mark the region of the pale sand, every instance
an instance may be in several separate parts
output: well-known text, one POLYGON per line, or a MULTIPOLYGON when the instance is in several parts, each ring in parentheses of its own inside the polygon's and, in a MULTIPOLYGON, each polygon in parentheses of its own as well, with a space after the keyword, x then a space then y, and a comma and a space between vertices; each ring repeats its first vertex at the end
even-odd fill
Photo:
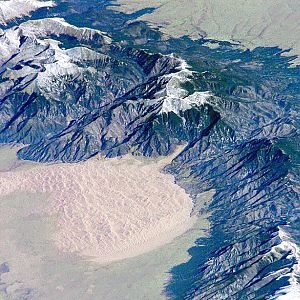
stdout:
MULTIPOLYGON (((99 299, 103 300, 120 299, 124 300, 139 299, 168 299, 163 293, 163 289, 169 278, 169 271, 174 266, 187 261, 190 257, 187 249, 191 248, 196 240, 207 235, 209 228, 208 216, 204 213, 197 216, 197 220, 192 228, 169 243, 144 254, 112 263, 100 265, 93 261, 88 261, 84 258, 59 251, 51 239, 57 228, 57 219, 55 215, 51 216, 38 214, 48 204, 47 194, 27 193, 21 191, 0 198, 0 234, 1 238, 0 249, 0 263, 7 262, 10 272, 1 274, 2 289, 0 289, 0 299, 19 299, 23 296, 35 300, 45 299, 50 300, 66 300, 73 299, 90 300, 99 299), (33 289, 32 293, 28 293, 28 289, 33 289)), ((18 161, 15 154, 15 148, 0 148, 0 171, 27 170, 31 168, 43 166, 42 164, 23 161, 18 161)), ((213 194, 213 191, 199 195, 194 206, 201 212, 208 205, 213 194)), ((153 159, 145 159, 144 162, 150 165, 154 163, 166 164, 164 159, 157 160, 153 159)))
MULTIPOLYGON (((31 214, 34 209, 41 209, 47 202, 47 195, 20 193, 8 195, 10 196, 0 198, 0 234, 1 238, 0 249, 0 263, 7 262, 10 272, 1 274, 1 280, 0 299, 21 299, 23 294, 25 299, 39 300, 43 299, 52 300, 67 300, 71 299, 90 300, 99 299, 103 300, 120 299, 124 300, 141 299, 168 299, 163 293, 163 289, 169 277, 169 273, 172 267, 185 262, 189 259, 188 249, 194 246, 194 241, 208 234, 209 224, 205 214, 201 214, 192 228, 182 235, 171 242, 150 252, 134 257, 112 263, 108 265, 100 265, 96 262, 84 260, 81 256, 65 254, 59 251, 51 240, 52 233, 55 232, 55 217, 42 216, 31 214), (31 288, 35 291, 29 294, 27 289, 31 288)), ((198 208, 208 206, 213 191, 198 196, 197 204, 198 208)))
MULTIPOLYGON (((292 48, 291 54, 300 56, 300 36, 299 32, 300 22, 300 6, 298 0, 253 0, 249 1, 241 0, 217 0, 213 1, 209 0, 116 0, 115 3, 121 6, 111 6, 111 9, 126 13, 132 13, 145 8, 157 8, 151 13, 142 15, 138 20, 149 22, 149 25, 157 28, 167 36, 180 37, 187 35, 193 39, 197 39, 202 36, 211 39, 223 41, 239 42, 244 46, 251 49, 260 46, 278 46, 284 49, 292 48)), ((298 58, 295 63, 299 63, 300 59, 298 58)))
POLYGON ((13 170, 17 168, 19 169, 22 168, 27 168, 37 163, 19 160, 17 156, 17 151, 23 147, 25 146, 23 145, 14 145, 0 144, 0 172, 8 171, 13 170))
POLYGON ((57 217, 57 229, 52 238, 59 250, 68 253, 75 253, 101 263, 106 263, 142 254, 170 242, 176 237, 187 231, 195 223, 196 217, 190 217, 193 205, 191 198, 186 194, 184 190, 174 183, 173 175, 161 173, 161 169, 172 160, 173 156, 158 160, 140 160, 131 156, 109 159, 99 158, 76 164, 33 165, 28 169, 0 172, 0 195, 4 196, 17 192, 41 193, 48 196, 46 208, 32 212, 38 215, 43 214, 57 217))

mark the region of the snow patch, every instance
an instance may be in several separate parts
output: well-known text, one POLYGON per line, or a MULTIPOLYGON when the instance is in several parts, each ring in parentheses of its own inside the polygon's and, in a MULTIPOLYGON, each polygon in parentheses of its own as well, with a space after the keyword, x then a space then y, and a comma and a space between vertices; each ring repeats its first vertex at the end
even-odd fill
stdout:
POLYGON ((195 106, 200 106, 207 102, 207 99, 212 96, 211 92, 207 91, 202 92, 198 91, 191 94, 183 87, 183 84, 190 82, 192 82, 191 78, 195 72, 191 71, 189 66, 185 60, 179 59, 181 63, 180 67, 178 72, 171 74, 165 75, 166 78, 171 77, 166 86, 166 96, 162 97, 163 102, 162 107, 159 113, 166 113, 173 112, 178 115, 180 111, 184 111, 190 109, 195 106))
POLYGON ((300 299, 300 286, 299 282, 300 274, 300 249, 293 241, 293 240, 289 234, 280 226, 279 229, 279 236, 282 241, 279 246, 280 246, 280 248, 286 251, 290 251, 292 253, 286 258, 290 258, 295 257, 297 263, 292 267, 289 281, 290 285, 288 287, 281 289, 278 293, 273 299, 282 300, 291 300, 300 299))
POLYGON ((54 1, 50 1, 28 0, 7 0, 5 1, 0 1, 0 24, 5 25, 10 21, 14 20, 14 19, 29 15, 32 12, 38 9, 43 8, 52 7, 56 6, 54 1))

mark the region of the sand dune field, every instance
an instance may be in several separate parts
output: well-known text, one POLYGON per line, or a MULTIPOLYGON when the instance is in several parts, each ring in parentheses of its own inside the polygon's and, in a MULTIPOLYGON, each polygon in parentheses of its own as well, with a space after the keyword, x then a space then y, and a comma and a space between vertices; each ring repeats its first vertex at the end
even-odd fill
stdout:
POLYGON ((196 218, 190 216, 193 204, 191 199, 182 188, 175 184, 173 175, 161 173, 162 167, 170 161, 172 157, 163 158, 157 161, 144 159, 140 160, 131 156, 110 159, 97 158, 84 162, 73 164, 32 165, 28 168, 0 172, 0 196, 5 196, 17 192, 41 193, 47 195, 47 205, 41 210, 36 210, 33 214, 44 214, 55 217, 57 221, 57 229, 52 237, 54 244, 63 252, 74 253, 104 263, 135 256, 143 253, 169 242, 189 229, 193 224, 196 218))

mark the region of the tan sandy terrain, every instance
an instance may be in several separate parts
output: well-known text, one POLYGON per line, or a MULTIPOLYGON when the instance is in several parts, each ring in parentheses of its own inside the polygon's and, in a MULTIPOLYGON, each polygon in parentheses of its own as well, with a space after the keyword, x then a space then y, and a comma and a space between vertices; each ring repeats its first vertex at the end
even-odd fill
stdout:
MULTIPOLYGON (((21 299, 29 297, 33 300, 39 300, 43 299, 52 300, 78 299, 85 300, 99 299, 103 300, 120 299, 124 300, 141 299, 169 299, 163 292, 164 288, 170 277, 170 269, 174 266, 187 261, 190 256, 186 250, 194 246, 194 241, 209 234, 209 225, 207 208, 214 193, 213 190, 197 196, 192 214, 197 214, 195 223, 187 232, 175 238, 169 243, 141 255, 107 264, 100 264, 96 261, 79 255, 61 251, 52 240, 57 236, 59 219, 56 214, 49 214, 49 209, 53 200, 54 192, 46 193, 24 192, 25 188, 4 196, 0 196, 0 234, 1 238, 0 249, 1 266, 1 280, 0 299, 21 299), (10 272, 5 272, 6 265, 10 272), (111 289, 116 285, 118 289, 111 289)), ((16 152, 21 146, 0 145, 0 170, 1 178, 6 174, 18 173, 23 172, 23 176, 36 173, 24 173, 27 171, 48 166, 43 164, 18 160, 16 152)), ((139 162, 151 166, 160 164, 160 168, 171 160, 172 156, 167 158, 155 159, 145 159, 139 162)), ((28 189, 36 191, 39 187, 28 189)), ((15 179, 22 179, 18 174, 15 179)), ((61 190, 65 189, 61 184, 61 190)), ((22 186, 18 182, 18 187, 22 186)), ((45 181, 49 180, 45 177, 45 181)))
POLYGON ((161 169, 172 160, 172 156, 158 160, 137 159, 131 156, 125 156, 121 158, 106 159, 99 158, 76 164, 31 165, 30 167, 0 172, 0 196, 6 196, 13 193, 20 192, 43 194, 48 197, 47 204, 44 209, 32 213, 55 216, 57 221, 57 229, 52 237, 55 244, 62 252, 75 253, 103 263, 135 256, 151 250, 169 242, 189 229, 193 224, 196 217, 190 217, 193 205, 191 198, 186 194, 184 190, 174 183, 173 175, 161 173, 161 169))
MULTIPOLYGON (((258 46, 278 46, 284 49, 292 48, 291 54, 295 55, 299 55, 300 51, 300 6, 298 0, 192 0, 117 0, 114 2, 120 6, 111 6, 112 9, 126 13, 132 13, 145 8, 157 8, 152 13, 142 15, 138 20, 146 21, 152 26, 160 29, 166 36, 181 37, 187 35, 194 39, 201 37, 224 41, 240 42, 242 45, 252 49, 258 46)), ((295 63, 299 63, 299 58, 295 63)))

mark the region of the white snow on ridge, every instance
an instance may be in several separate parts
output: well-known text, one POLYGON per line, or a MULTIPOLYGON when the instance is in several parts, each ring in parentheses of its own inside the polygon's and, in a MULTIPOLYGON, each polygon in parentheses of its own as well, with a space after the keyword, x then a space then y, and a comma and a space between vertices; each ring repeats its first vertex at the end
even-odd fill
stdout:
POLYGON ((178 115, 180 111, 184 111, 189 109, 194 106, 198 106, 202 105, 207 102, 207 99, 212 96, 211 92, 207 91, 202 91, 204 92, 197 91, 189 95, 188 91, 182 87, 182 83, 191 82, 190 78, 194 72, 189 69, 187 62, 181 59, 181 63, 180 70, 177 72, 166 76, 171 77, 170 81, 167 83, 166 90, 166 96, 163 97, 163 104, 160 113, 164 113, 173 112, 178 115))
MULTIPOLYGON (((39 20, 32 20, 24 22, 17 26, 4 30, 0 38, 0 51, 1 55, 0 60, 0 65, 13 55, 21 51, 28 51, 20 48, 20 37, 25 36, 29 37, 36 41, 39 44, 49 44, 55 51, 58 56, 60 55, 67 56, 62 54, 64 51, 59 46, 61 42, 47 38, 52 35, 59 36, 64 34, 69 36, 74 37, 80 41, 85 41, 94 40, 102 45, 111 44, 111 38, 105 33, 98 30, 81 27, 77 27, 68 23, 62 18, 46 18, 39 20)), ((104 56, 91 51, 84 47, 81 52, 79 49, 74 48, 72 55, 77 57, 79 54, 78 60, 83 54, 87 59, 91 56, 104 56)), ((27 52, 26 57, 31 54, 27 52)), ((70 50, 65 52, 72 52, 70 50)), ((32 42, 33 46, 34 42, 32 42)))
POLYGON ((0 24, 4 25, 8 22, 15 19, 20 17, 29 15, 32 12, 40 8, 49 7, 54 7, 56 2, 52 1, 28 0, 6 0, 4 1, 0 1, 0 24))
POLYGON ((279 247, 285 251, 291 251, 291 254, 286 258, 290 258, 295 257, 297 262, 295 265, 293 265, 289 280, 290 286, 287 287, 280 290, 272 299, 281 300, 289 300, 300 299, 300 286, 299 282, 300 270, 300 250, 298 246, 294 242, 289 234, 284 230, 284 226, 280 226, 279 229, 279 236, 282 241, 278 246, 279 247))
POLYGON ((102 38, 103 44, 111 44, 111 38, 104 32, 94 29, 83 27, 77 27, 68 23, 62 18, 45 18, 38 20, 31 20, 23 23, 19 26, 23 31, 25 35, 38 38, 44 38, 50 35, 54 35, 58 36, 62 34, 66 34, 74 37, 80 40, 91 40, 95 37, 102 38))
MULTIPOLYGON (((59 40, 48 38, 50 35, 59 36, 63 34, 74 37, 79 41, 87 42, 91 40, 100 45, 105 45, 111 43, 111 39, 107 34, 97 30, 86 28, 77 27, 67 23, 64 19, 58 18, 44 18, 46 19, 28 21, 3 31, 3 35, 0 38, 0 66, 10 58, 10 61, 5 70, 3 77, 14 79, 22 77, 38 75, 26 88, 26 92, 30 93, 37 89, 41 94, 46 95, 50 94, 54 98, 59 98, 62 88, 63 80, 57 80, 57 77, 63 77, 70 76, 74 77, 81 76, 85 72, 94 72, 96 71, 93 67, 83 68, 78 66, 75 62, 86 60, 91 60, 96 59, 105 61, 108 58, 102 54, 82 46, 69 49, 61 49, 59 40), (25 61, 33 59, 35 64, 44 66, 43 72, 29 66, 23 66, 22 69, 15 70, 10 67, 18 64, 20 59, 25 61), (21 36, 26 36, 31 38, 21 46, 20 40, 21 36), (41 51, 48 47, 48 51, 41 51)), ((8 81, 0 84, 0 95, 5 95, 7 91, 11 88, 12 81, 8 81)))
POLYGON ((168 97, 164 99, 163 105, 161 110, 160 113, 167 113, 172 111, 173 112, 178 115, 180 111, 184 111, 190 109, 194 106, 198 106, 202 105, 206 102, 207 98, 211 96, 210 92, 206 91, 208 92, 196 92, 191 95, 184 98, 172 97, 168 97))
MULTIPOLYGON (((0 38, 0 53, 1 51, 0 65, 10 58, 10 65, 17 64, 21 56, 23 60, 33 58, 39 66, 40 62, 46 69, 42 72, 29 67, 23 67, 22 70, 14 70, 9 67, 2 76, 9 78, 19 78, 28 75, 38 73, 37 77, 27 88, 26 92, 31 92, 37 88, 44 96, 48 94, 55 98, 59 98, 62 88, 63 90, 62 81, 57 80, 57 77, 63 77, 71 75, 73 77, 81 76, 85 71, 93 73, 98 71, 92 67, 82 69, 76 62, 84 60, 91 60, 96 59, 105 62, 108 58, 107 56, 82 46, 69 49, 64 49, 60 47, 60 41, 48 37, 64 35, 75 37, 78 41, 83 43, 91 41, 96 43, 101 46, 109 45, 112 41, 110 36, 105 33, 98 30, 82 27, 77 27, 68 23, 63 18, 43 18, 45 19, 27 21, 17 26, 5 30, 0 38), (25 36, 30 37, 31 42, 21 45, 20 40, 20 36, 25 36), (49 50, 44 52, 40 56, 38 48, 49 45, 49 50), (19 54, 15 57, 11 58, 13 54, 19 54), (46 57, 48 62, 43 62, 46 57)), ((164 113, 173 112, 178 115, 183 111, 187 110, 195 106, 202 106, 212 94, 208 91, 198 91, 195 87, 190 91, 183 87, 187 82, 190 86, 195 86, 192 79, 195 72, 192 71, 186 61, 176 57, 180 62, 175 72, 161 76, 167 80, 166 86, 156 94, 154 100, 161 104, 159 113, 164 113)), ((9 87, 0 85, 4 92, 9 87)))
POLYGON ((1 55, 0 60, 0 65, 9 58, 12 54, 17 52, 19 48, 20 44, 20 31, 18 30, 14 30, 10 29, 5 31, 4 32, 2 36, 0 36, 0 51, 1 55))

